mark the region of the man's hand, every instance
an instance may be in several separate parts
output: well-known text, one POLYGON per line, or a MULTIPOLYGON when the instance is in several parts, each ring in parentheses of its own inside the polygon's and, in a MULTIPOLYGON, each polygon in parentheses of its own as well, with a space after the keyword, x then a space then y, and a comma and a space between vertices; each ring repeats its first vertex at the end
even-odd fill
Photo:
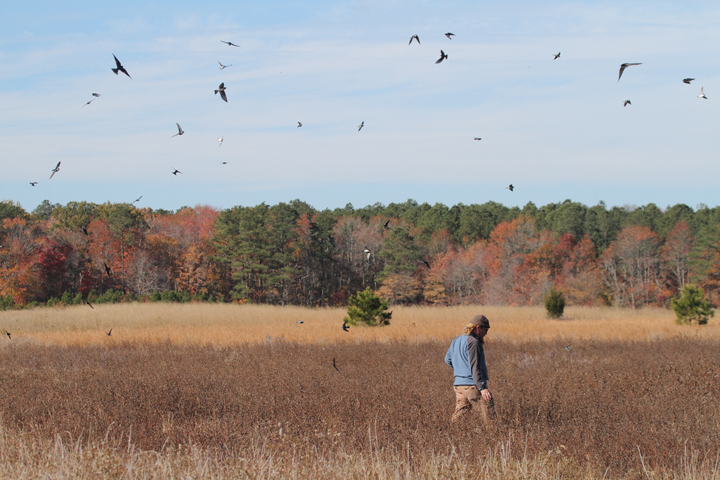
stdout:
POLYGON ((484 401, 489 402, 492 400, 492 396, 491 392, 487 389, 483 389, 480 393, 484 401))

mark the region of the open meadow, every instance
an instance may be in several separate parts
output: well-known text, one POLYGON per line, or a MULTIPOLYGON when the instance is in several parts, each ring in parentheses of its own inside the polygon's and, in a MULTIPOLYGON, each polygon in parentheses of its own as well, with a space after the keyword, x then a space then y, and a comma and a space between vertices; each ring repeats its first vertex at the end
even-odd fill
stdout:
POLYGON ((0 341, 0 478, 602 478, 720 478, 720 327, 716 318, 704 327, 675 326, 672 311, 651 309, 567 308, 565 320, 547 320, 541 307, 396 307, 389 327, 341 329, 343 309, 197 304, 119 304, 0 312, 0 327, 13 335, 0 341), (493 427, 458 428, 448 422, 454 407, 451 370, 442 361, 450 341, 478 311, 491 318, 486 350, 491 388, 498 404, 493 427))

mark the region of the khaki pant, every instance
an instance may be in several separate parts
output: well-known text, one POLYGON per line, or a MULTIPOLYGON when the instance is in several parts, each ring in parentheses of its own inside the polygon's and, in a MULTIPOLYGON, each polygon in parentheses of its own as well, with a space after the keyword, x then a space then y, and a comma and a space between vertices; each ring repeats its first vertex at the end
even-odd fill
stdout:
POLYGON ((465 418, 468 413, 472 410, 479 411, 482 422, 486 425, 490 424, 491 420, 494 416, 494 398, 487 402, 483 400, 480 392, 476 386, 454 386, 456 401, 456 408, 451 420, 454 424, 465 418))

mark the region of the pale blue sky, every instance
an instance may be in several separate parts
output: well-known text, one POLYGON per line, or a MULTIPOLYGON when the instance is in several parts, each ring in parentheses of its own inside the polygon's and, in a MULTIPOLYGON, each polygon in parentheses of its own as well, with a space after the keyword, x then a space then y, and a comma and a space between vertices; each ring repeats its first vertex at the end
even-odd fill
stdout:
POLYGON ((496 201, 506 205, 543 204, 570 199, 592 205, 603 199, 608 205, 720 205, 720 137, 717 133, 720 117, 720 4, 709 2, 606 1, 510 2, 462 1, 432 2, 384 1, 248 2, 27 2, 4 6, 0 26, 0 199, 12 199, 31 211, 44 199, 64 204, 69 201, 128 202, 143 194, 140 206, 174 209, 184 205, 207 204, 222 208, 301 199, 320 209, 415 200, 449 205, 496 201), (112 74, 114 52, 134 78, 112 74), (618 69, 622 62, 643 62, 627 69, 618 83, 618 69), (212 93, 224 81, 229 104, 212 93), (412 34, 418 34, 422 43, 407 46, 412 34), (61 160, 59 173, 49 181, 50 171, 61 160), (187 133, 174 138, 177 121, 187 133), (450 58, 436 66, 442 48, 450 58), (703 85, 709 100, 697 98, 703 85), (690 86, 682 83, 684 77, 697 78, 690 86), (83 107, 94 92, 102 96, 83 107), (241 47, 228 47, 219 40, 232 41, 241 47), (221 72, 217 61, 232 65, 221 72), (184 174, 171 176, 172 166, 184 174))

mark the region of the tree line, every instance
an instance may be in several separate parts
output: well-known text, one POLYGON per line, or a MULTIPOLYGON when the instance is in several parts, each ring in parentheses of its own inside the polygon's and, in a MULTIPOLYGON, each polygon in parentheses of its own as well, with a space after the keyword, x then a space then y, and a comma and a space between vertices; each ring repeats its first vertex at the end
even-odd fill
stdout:
POLYGON ((394 304, 444 304, 473 303, 520 305, 538 304, 553 285, 564 294, 570 304, 639 307, 647 305, 667 306, 685 284, 698 284, 715 305, 720 297, 720 209, 699 205, 696 209, 680 204, 662 210, 654 204, 608 208, 603 202, 591 207, 570 201, 542 206, 506 207, 498 203, 447 206, 409 201, 404 203, 318 210, 299 200, 274 205, 238 206, 223 210, 206 206, 184 207, 174 212, 136 207, 132 204, 73 202, 61 205, 45 201, 30 213, 12 201, 0 201, 0 308, 85 300, 203 300, 322 306, 346 305, 349 296, 368 287, 394 304))

